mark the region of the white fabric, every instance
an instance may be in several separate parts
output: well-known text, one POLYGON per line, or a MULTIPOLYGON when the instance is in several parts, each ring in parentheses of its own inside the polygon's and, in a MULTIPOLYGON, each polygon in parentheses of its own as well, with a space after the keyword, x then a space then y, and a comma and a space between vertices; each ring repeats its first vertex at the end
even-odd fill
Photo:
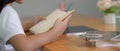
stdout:
POLYGON ((15 50, 12 46, 11 44, 8 44, 3 47, 5 47, 5 51, 15 51, 15 50))
POLYGON ((5 46, 5 41, 4 43, 3 39, 0 38, 0 51, 5 51, 4 44, 5 46))
MULTIPOLYGON (((0 38, 1 38, 6 42, 12 37, 18 34, 24 34, 25 35, 24 31, 21 24, 19 17, 16 11, 9 5, 7 5, 7 6, 3 8, 2 12, 0 14, 0 38)), ((5 45, 5 47, 6 47, 6 46, 5 45)), ((9 45, 9 47, 10 47, 10 46, 9 45)))

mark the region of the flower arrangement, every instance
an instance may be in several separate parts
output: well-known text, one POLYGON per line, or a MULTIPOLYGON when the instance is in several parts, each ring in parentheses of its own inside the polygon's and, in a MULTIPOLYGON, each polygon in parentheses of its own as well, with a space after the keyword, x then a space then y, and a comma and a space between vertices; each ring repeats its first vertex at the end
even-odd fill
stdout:
POLYGON ((115 14, 119 12, 120 8, 120 0, 113 0, 115 1, 111 0, 99 0, 97 3, 98 8, 99 6, 100 11, 104 13, 105 14, 114 13, 115 14))

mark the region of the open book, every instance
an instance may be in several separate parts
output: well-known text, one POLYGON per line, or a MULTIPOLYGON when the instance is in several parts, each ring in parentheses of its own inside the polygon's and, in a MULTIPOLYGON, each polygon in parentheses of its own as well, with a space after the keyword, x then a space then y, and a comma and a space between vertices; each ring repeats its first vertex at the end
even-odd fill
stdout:
POLYGON ((54 12, 47 16, 47 19, 38 23, 32 27, 31 26, 30 31, 37 34, 37 33, 41 33, 46 32, 53 27, 55 23, 58 18, 63 19, 75 11, 76 10, 67 11, 69 12, 62 11, 58 9, 54 11, 54 12))

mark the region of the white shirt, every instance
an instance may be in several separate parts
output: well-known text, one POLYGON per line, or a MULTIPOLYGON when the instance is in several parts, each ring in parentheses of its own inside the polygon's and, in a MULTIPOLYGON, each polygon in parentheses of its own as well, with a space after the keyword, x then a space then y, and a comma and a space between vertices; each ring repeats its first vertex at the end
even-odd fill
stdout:
POLYGON ((0 38, 1 38, 6 42, 11 38, 14 36, 18 34, 24 34, 25 35, 24 31, 21 24, 19 17, 17 13, 12 7, 13 6, 7 5, 3 8, 3 9, 1 13, 0 14, 0 38))

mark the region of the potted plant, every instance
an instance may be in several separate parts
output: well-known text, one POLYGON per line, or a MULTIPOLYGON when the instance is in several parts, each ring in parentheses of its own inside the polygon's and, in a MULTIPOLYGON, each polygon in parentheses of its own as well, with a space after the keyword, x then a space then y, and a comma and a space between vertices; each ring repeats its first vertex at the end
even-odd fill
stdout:
POLYGON ((99 0, 97 3, 97 5, 100 11, 104 13, 105 23, 108 24, 115 24, 116 22, 116 13, 118 13, 120 9, 120 0, 113 0, 115 1, 111 0, 99 0))

